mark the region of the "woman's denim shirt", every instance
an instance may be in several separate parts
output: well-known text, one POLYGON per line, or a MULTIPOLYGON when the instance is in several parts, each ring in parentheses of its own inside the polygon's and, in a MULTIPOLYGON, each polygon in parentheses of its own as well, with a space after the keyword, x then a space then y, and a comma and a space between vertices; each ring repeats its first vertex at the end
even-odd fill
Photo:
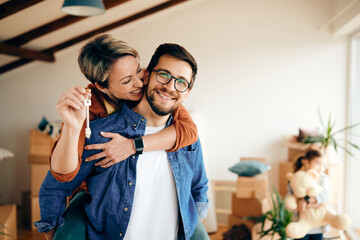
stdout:
MULTIPOLYGON (((39 195, 41 214, 41 221, 34 223, 40 232, 47 232, 54 228, 61 227, 64 223, 63 213, 66 207, 66 199, 85 179, 92 200, 84 206, 88 218, 87 225, 87 234, 89 239, 123 239, 128 225, 131 214, 136 183, 136 167, 138 155, 133 155, 123 161, 106 168, 95 166, 96 161, 85 162, 84 158, 99 152, 99 150, 84 151, 82 157, 83 161, 78 174, 72 181, 64 183, 58 182, 49 171, 41 187, 39 195)), ((179 239, 189 239, 194 231, 198 216, 205 219, 208 208, 207 187, 208 180, 205 171, 200 141, 174 152, 166 152, 170 163, 175 182, 180 212, 179 239)), ((92 136, 85 144, 105 143, 110 140, 100 135, 100 131, 118 133, 125 137, 130 138, 144 134, 147 120, 124 105, 120 111, 103 118, 91 121, 92 136)), ((165 197, 160 192, 154 193, 160 197, 165 197)), ((171 115, 166 126, 172 122, 171 115)))

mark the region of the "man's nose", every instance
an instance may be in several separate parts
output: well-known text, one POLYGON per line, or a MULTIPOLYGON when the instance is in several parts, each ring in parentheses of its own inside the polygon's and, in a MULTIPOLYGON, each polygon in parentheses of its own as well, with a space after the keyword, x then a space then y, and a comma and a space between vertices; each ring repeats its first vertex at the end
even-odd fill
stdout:
POLYGON ((175 80, 173 77, 166 85, 165 83, 163 87, 165 88, 170 92, 176 91, 175 86, 175 80))

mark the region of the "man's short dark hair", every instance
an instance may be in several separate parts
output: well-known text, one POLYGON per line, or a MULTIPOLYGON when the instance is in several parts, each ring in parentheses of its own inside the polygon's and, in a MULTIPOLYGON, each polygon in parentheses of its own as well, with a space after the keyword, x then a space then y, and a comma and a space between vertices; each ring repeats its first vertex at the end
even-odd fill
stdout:
POLYGON ((161 44, 156 50, 152 57, 148 66, 147 69, 150 73, 153 71, 159 60, 161 56, 165 55, 169 55, 175 58, 186 62, 189 63, 192 69, 192 76, 190 85, 189 89, 192 89, 193 85, 194 85, 195 79, 197 72, 197 64, 193 56, 183 47, 177 44, 169 43, 164 43, 166 44, 161 44))

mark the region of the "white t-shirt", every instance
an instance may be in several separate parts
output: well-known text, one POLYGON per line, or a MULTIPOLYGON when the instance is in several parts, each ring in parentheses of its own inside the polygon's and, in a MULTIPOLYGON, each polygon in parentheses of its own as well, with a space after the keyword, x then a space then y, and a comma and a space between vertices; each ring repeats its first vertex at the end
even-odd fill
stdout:
MULTIPOLYGON (((176 240, 178 231, 179 221, 179 208, 175 183, 170 164, 167 157, 166 151, 155 151, 151 152, 145 152, 139 156, 137 164, 137 172, 133 206, 128 226, 125 235, 125 240, 140 240, 144 239, 149 240, 176 240)), ((150 127, 146 126, 145 135, 155 133, 165 128, 163 127, 150 127)))

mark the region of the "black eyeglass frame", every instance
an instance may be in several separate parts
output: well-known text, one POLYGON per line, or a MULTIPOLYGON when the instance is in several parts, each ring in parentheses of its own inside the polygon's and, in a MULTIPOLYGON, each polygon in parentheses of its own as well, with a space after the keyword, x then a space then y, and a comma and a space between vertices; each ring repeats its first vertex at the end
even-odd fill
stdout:
POLYGON ((189 89, 191 84, 185 79, 181 78, 177 78, 173 76, 168 72, 166 70, 158 69, 152 71, 156 72, 156 80, 160 83, 165 85, 166 84, 167 84, 173 80, 171 79, 175 79, 174 84, 174 88, 179 92, 185 92, 189 89), (165 82, 160 82, 158 79, 158 74, 160 71, 164 72, 170 75, 171 78, 168 80, 170 81, 168 81, 164 83, 165 82), (186 82, 188 85, 188 87, 184 90, 183 91, 179 91, 176 86, 176 83, 178 80, 182 80, 186 82))

